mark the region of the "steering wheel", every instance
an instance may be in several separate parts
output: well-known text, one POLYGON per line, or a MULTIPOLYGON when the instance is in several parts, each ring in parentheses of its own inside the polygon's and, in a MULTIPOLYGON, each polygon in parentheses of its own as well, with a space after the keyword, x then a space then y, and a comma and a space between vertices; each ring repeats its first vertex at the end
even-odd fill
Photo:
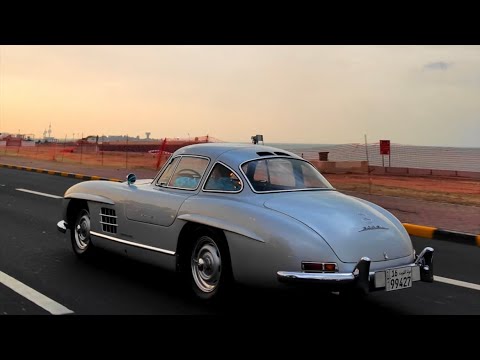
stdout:
POLYGON ((201 174, 196 171, 195 170, 186 168, 181 170, 177 173, 177 176, 188 176, 194 178, 200 178, 201 176, 201 174))

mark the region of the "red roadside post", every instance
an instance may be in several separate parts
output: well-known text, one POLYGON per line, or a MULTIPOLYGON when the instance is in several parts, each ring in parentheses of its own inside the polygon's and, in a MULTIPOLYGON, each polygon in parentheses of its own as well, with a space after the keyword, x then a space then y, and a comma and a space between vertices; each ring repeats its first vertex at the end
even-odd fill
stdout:
POLYGON ((161 145, 160 150, 158 154, 157 164, 156 165, 156 170, 159 170, 160 162, 163 155, 164 150, 166 145, 167 138, 164 138, 164 139, 161 145))
POLYGON ((380 153, 382 156, 382 166, 384 166, 384 155, 389 155, 389 168, 390 166, 390 140, 380 140, 380 153))

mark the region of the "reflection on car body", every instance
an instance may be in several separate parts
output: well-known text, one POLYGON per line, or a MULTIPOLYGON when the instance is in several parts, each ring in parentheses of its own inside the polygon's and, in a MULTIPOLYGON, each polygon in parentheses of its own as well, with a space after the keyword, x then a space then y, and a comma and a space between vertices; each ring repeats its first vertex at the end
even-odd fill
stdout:
POLYGON ((69 231, 74 252, 81 257, 88 256, 98 246, 152 263, 169 270, 187 274, 194 294, 203 299, 216 299, 234 282, 269 287, 284 287, 301 284, 355 292, 390 291, 408 288, 417 281, 433 282, 433 249, 428 247, 416 255, 409 236, 402 224, 389 212, 375 204, 338 192, 312 164, 291 152, 267 146, 252 144, 209 143, 186 146, 176 151, 153 179, 136 180, 134 175, 122 183, 103 181, 87 181, 74 185, 65 192, 63 203, 63 219, 56 225, 61 232, 69 231))

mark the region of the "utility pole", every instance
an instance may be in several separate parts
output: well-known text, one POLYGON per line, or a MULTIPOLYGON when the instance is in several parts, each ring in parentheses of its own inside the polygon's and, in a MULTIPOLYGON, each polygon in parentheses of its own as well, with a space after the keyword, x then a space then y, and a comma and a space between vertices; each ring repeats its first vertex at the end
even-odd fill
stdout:
POLYGON ((365 145, 366 153, 367 165, 369 166, 368 148, 367 140, 367 136, 365 133, 364 137, 365 135, 365 145))

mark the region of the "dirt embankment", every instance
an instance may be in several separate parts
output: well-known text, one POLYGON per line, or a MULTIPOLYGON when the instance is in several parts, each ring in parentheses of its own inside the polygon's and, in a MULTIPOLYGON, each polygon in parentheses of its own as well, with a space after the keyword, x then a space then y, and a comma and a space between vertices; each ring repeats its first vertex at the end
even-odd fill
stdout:
MULTIPOLYGON (((375 195, 386 195, 447 203, 480 207, 480 180, 451 177, 420 177, 396 175, 339 174, 323 174, 338 190, 344 190, 375 195)), ((42 158, 35 150, 32 154, 13 154, 0 152, 0 162, 4 163, 43 168, 54 170, 65 171, 123 179, 128 172, 135 172, 138 177, 153 177, 156 173, 157 166, 161 166, 166 159, 159 162, 157 156, 149 154, 122 154, 110 152, 103 154, 73 154, 71 159, 68 154, 53 152, 48 156, 42 158)))
POLYGON ((325 174, 325 176, 338 190, 347 190, 378 195, 387 195, 450 203, 455 204, 475 206, 480 206, 480 180, 466 179, 447 177, 424 177, 402 176, 365 175, 349 174, 325 174))

